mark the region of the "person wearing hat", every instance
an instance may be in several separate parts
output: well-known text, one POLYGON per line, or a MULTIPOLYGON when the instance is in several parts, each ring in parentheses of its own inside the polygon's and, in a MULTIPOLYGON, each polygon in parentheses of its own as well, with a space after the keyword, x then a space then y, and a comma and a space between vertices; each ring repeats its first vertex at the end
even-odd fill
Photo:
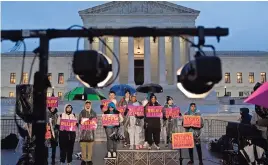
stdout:
MULTIPOLYGON (((144 117, 145 116, 140 116, 140 117, 136 115, 134 116, 129 116, 128 113, 129 109, 125 109, 127 110, 124 113, 124 114, 126 117, 126 119, 124 127, 126 127, 128 131, 129 135, 130 143, 130 148, 128 149, 134 149, 134 148, 138 150, 138 149, 142 148, 141 144, 139 143, 141 142, 140 138, 140 134, 142 130, 142 120, 144 117)), ((131 97, 131 100, 129 104, 127 105, 137 106, 141 106, 142 104, 141 102, 137 101, 136 96, 134 93, 131 97)))
MULTIPOLYGON (((130 100, 130 91, 128 90, 125 91, 125 96, 119 101, 118 106, 123 106, 125 107, 129 104, 130 100)), ((122 128, 124 129, 124 135, 125 139, 123 140, 125 140, 124 145, 125 147, 130 144, 129 134, 127 129, 126 127, 122 128)), ((127 116, 124 115, 124 120, 123 124, 125 125, 125 123, 127 116)))
MULTIPOLYGON (((94 140, 94 135, 95 131, 93 130, 80 130, 80 143, 82 159, 82 163, 80 164, 91 165, 92 165, 92 156, 94 140)), ((83 125, 83 123, 87 120, 97 119, 97 115, 95 111, 92 108, 92 104, 90 100, 86 100, 88 101, 85 101, 84 109, 80 112, 78 120, 79 125, 83 125)))
MULTIPOLYGON (((164 140, 166 147, 168 147, 168 146, 171 142, 171 138, 172 132, 174 132, 177 126, 178 121, 176 120, 178 119, 172 119, 170 116, 168 119, 165 117, 166 112, 166 108, 175 108, 176 106, 173 102, 173 98, 171 96, 167 96, 165 105, 164 106, 163 111, 164 115, 163 124, 163 132, 165 133, 164 140)), ((178 115, 181 116, 181 114, 178 115)))
POLYGON ((247 108, 240 108, 240 115, 241 115, 240 119, 240 123, 243 124, 251 124, 251 119, 252 117, 249 113, 249 109, 247 108))

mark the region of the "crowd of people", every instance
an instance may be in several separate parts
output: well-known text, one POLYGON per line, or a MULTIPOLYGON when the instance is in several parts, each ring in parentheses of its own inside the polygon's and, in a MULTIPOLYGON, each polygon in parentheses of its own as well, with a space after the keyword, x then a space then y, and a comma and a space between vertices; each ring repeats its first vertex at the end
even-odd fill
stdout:
MULTIPOLYGON (((171 96, 166 96, 166 101, 163 106, 162 117, 147 117, 146 114, 148 106, 160 106, 156 96, 152 93, 148 93, 147 97, 144 100, 138 101, 136 94, 132 94, 127 89, 125 92, 125 96, 117 101, 115 92, 111 91, 109 93, 109 98, 110 102, 106 108, 102 104, 100 108, 103 114, 119 114, 119 124, 111 126, 102 126, 104 127, 107 139, 107 158, 113 158, 117 157, 117 145, 120 140, 124 140, 124 147, 127 147, 131 150, 147 149, 150 150, 154 148, 158 150, 160 149, 160 140, 161 132, 164 132, 164 139, 165 147, 168 147, 171 142, 172 133, 179 132, 193 132, 195 145, 197 150, 200 165, 203 165, 202 158, 201 144, 200 140, 201 130, 203 126, 202 117, 201 118, 201 128, 189 127, 184 130, 181 129, 183 121, 182 114, 179 112, 179 118, 175 118, 167 117, 165 109, 168 108, 172 108, 176 107, 171 96), (128 113, 129 109, 127 107, 130 106, 144 106, 144 116, 129 116, 128 113), (126 107, 124 112, 123 114, 116 108, 122 106, 126 107), (143 131, 145 135, 141 135, 143 131)), ((98 117, 96 113, 92 108, 92 103, 88 99, 85 103, 84 108, 77 117, 73 112, 73 108, 71 104, 67 104, 64 108, 63 113, 58 114, 57 108, 48 107, 48 115, 50 131, 53 136, 46 142, 47 150, 52 147, 52 156, 51 154, 52 164, 55 164, 56 149, 59 143, 60 153, 60 161, 63 165, 67 161, 67 165, 71 165, 75 140, 76 138, 76 132, 58 129, 60 128, 61 120, 68 119, 77 120, 76 127, 80 128, 85 118, 91 120, 98 117)), ((79 139, 81 150, 82 160, 81 164, 89 165, 93 164, 92 159, 93 147, 95 139, 94 130, 83 130, 79 129, 79 139)), ((191 103, 188 111, 186 111, 185 115, 190 115, 201 116, 200 112, 198 111, 195 103, 191 103)), ((189 149, 190 160, 188 164, 194 164, 193 149, 189 149)), ((47 153, 47 159, 49 156, 47 153)))

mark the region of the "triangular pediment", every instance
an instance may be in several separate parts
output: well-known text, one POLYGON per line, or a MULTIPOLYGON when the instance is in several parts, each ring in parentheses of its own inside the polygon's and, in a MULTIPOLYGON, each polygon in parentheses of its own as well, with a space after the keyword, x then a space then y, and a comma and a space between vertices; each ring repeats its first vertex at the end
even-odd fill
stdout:
POLYGON ((90 8, 80 11, 79 12, 80 15, 92 15, 96 14, 99 15, 105 14, 125 15, 129 15, 134 14, 132 15, 139 14, 189 14, 198 15, 200 12, 196 10, 181 6, 173 3, 162 1, 113 1, 94 7, 90 8))

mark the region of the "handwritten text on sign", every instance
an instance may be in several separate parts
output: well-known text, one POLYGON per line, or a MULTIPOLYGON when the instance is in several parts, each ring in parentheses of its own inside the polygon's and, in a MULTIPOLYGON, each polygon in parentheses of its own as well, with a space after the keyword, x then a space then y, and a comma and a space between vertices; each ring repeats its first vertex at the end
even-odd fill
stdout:
POLYGON ((116 108, 118 109, 117 110, 123 115, 125 111, 125 107, 124 106, 120 106, 116 108))
POLYGON ((176 107, 172 108, 168 108, 164 109, 166 110, 166 117, 169 118, 169 117, 174 118, 178 118, 179 117, 180 109, 179 107, 176 107))
POLYGON ((144 107, 142 106, 133 106, 129 105, 128 108, 129 109, 128 114, 129 116, 133 116, 137 115, 138 116, 144 116, 144 107))
POLYGON ((58 107, 58 97, 47 97, 47 107, 58 107))
POLYGON ((118 126, 119 124, 119 115, 117 114, 102 114, 102 125, 105 126, 118 126))
POLYGON ((194 148, 194 142, 193 133, 191 132, 187 132, 183 133, 173 133, 172 136, 172 148, 175 149, 192 148, 194 148))
POLYGON ((65 119, 61 119, 60 122, 60 130, 62 131, 66 130, 64 131, 70 131, 75 132, 77 128, 76 123, 77 125, 77 120, 65 119))
POLYGON ((112 101, 108 100, 101 100, 101 104, 103 105, 103 110, 107 110, 108 108, 108 104, 112 101))
POLYGON ((97 126, 97 119, 96 118, 90 119, 86 118, 82 118, 81 120, 81 124, 80 129, 83 130, 96 130, 97 126))
POLYGON ((193 127, 200 128, 201 126, 201 116, 185 115, 183 117, 183 126, 186 127, 193 127))
POLYGON ((147 109, 146 117, 162 117, 162 112, 163 106, 148 106, 147 109))

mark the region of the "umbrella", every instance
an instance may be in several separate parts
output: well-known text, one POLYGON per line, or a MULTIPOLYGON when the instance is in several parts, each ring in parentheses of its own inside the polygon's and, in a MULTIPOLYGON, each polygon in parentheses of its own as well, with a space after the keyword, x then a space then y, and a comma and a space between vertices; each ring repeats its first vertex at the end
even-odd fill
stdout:
POLYGON ((64 98, 69 101, 74 100, 90 100, 92 101, 97 100, 101 100, 106 99, 102 93, 93 88, 80 87, 76 87, 76 88, 65 94, 64 98))
POLYGON ((258 105, 263 107, 268 108, 268 82, 266 82, 263 84, 247 98, 244 102, 247 103, 258 105))
POLYGON ((149 83, 151 84, 146 84, 139 86, 136 90, 137 92, 146 93, 162 93, 163 91, 162 85, 161 87, 159 84, 149 83))
POLYGON ((117 85, 114 85, 110 90, 110 91, 114 91, 115 92, 117 96, 123 96, 125 95, 125 91, 127 90, 131 92, 129 93, 132 94, 136 93, 136 90, 132 87, 126 84, 121 84, 117 85))

